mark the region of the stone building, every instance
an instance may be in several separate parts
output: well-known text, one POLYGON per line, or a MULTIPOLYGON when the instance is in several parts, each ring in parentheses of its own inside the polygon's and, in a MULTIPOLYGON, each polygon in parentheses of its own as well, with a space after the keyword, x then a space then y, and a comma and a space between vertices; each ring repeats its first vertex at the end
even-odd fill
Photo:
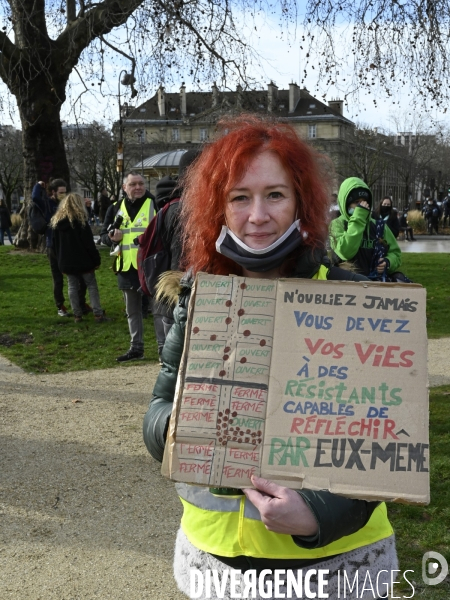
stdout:
MULTIPOLYGON (((292 124, 300 136, 331 157, 336 169, 336 190, 343 178, 340 174, 344 169, 340 159, 345 155, 343 148, 351 137, 355 125, 343 115, 343 100, 330 101, 326 104, 313 97, 306 88, 301 89, 296 83, 290 83, 289 89, 281 90, 272 82, 267 85, 267 90, 245 91, 239 86, 236 91, 222 91, 214 84, 210 92, 187 92, 184 83, 181 87, 179 93, 167 93, 161 85, 154 96, 140 106, 134 108, 124 105, 122 109, 122 125, 125 159, 127 163, 138 167, 144 165, 143 169, 146 177, 155 177, 156 173, 145 168, 146 158, 165 151, 182 150, 200 146, 214 136, 216 122, 224 115, 251 112, 280 118, 292 124)), ((117 135, 119 126, 117 122, 114 127, 117 135)))

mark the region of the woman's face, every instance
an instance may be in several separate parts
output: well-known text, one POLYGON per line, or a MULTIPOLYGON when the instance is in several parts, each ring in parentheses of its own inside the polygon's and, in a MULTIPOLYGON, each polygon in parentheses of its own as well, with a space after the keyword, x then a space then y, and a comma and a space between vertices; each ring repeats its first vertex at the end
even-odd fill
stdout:
POLYGON ((391 207, 392 204, 390 199, 386 198, 387 199, 383 199, 382 203, 382 207, 383 206, 391 207))
POLYGON ((252 249, 262 249, 271 245, 291 226, 295 219, 297 206, 294 187, 290 176, 286 171, 278 157, 270 151, 265 151, 257 156, 251 161, 244 177, 233 186, 228 195, 225 208, 225 215, 228 227, 239 239, 252 249))

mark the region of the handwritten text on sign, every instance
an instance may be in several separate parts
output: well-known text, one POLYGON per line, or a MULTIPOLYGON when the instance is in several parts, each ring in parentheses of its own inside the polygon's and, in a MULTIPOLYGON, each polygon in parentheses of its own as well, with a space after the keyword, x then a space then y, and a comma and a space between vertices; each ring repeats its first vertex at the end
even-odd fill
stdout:
POLYGON ((214 486, 247 487, 254 472, 293 488, 327 489, 355 497, 398 498, 413 502, 426 502, 429 472, 425 310, 425 292, 420 286, 325 282, 306 280, 266 280, 200 275, 197 280, 189 326, 189 343, 176 417, 176 441, 171 473, 173 479, 214 486))

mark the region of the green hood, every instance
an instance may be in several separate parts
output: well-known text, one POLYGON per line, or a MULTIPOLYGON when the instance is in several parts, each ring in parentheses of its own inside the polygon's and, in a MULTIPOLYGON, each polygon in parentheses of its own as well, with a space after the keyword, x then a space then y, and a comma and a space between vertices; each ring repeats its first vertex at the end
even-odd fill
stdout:
POLYGON ((344 180, 341 185, 339 190, 338 197, 338 203, 341 213, 347 221, 351 217, 347 212, 346 206, 348 197, 350 193, 353 189, 362 187, 367 189, 371 195, 370 189, 367 185, 362 179, 355 177, 351 177, 344 180))

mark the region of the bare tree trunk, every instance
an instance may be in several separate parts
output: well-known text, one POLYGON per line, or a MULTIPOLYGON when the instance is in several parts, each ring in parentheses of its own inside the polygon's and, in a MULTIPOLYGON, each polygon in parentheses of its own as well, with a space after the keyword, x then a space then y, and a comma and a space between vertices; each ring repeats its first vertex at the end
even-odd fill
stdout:
POLYGON ((60 94, 50 92, 50 97, 45 97, 45 89, 39 89, 39 85, 33 85, 32 89, 27 90, 27 99, 17 97, 22 124, 23 153, 24 157, 24 204, 21 212, 22 222, 15 240, 15 245, 22 248, 39 249, 45 249, 45 241, 43 237, 35 234, 29 226, 28 211, 31 200, 31 193, 34 185, 41 180, 47 183, 53 178, 63 178, 69 186, 70 176, 65 150, 60 117, 60 110, 64 96, 65 79, 60 86, 60 94))

